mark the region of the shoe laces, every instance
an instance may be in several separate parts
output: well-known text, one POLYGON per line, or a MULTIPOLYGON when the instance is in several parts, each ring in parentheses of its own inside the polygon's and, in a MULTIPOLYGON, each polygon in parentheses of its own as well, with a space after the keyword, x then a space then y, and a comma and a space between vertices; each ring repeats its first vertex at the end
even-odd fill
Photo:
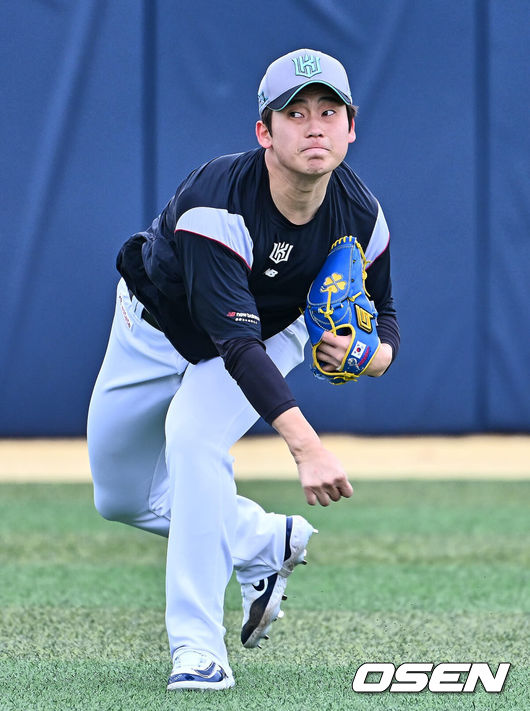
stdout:
POLYGON ((184 647, 185 648, 177 648, 174 653, 173 658, 173 666, 192 668, 205 668, 213 661, 212 658, 203 651, 184 647))

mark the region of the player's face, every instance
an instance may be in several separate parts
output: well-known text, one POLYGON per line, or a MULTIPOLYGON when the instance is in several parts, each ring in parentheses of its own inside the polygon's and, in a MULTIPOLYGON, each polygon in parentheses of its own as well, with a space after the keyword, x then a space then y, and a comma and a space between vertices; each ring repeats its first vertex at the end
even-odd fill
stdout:
POLYGON ((261 136, 258 128, 258 140, 263 147, 270 149, 271 156, 283 169, 299 174, 310 176, 319 176, 327 174, 337 167, 346 156, 348 145, 355 140, 354 121, 349 127, 346 108, 333 92, 321 84, 302 90, 286 108, 272 114, 272 135, 265 129, 261 136))

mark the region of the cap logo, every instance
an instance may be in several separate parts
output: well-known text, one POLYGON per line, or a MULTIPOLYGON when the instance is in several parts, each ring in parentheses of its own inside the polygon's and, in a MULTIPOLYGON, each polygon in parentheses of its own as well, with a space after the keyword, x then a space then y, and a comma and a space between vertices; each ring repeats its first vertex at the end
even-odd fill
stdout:
POLYGON ((268 100, 268 96, 267 98, 265 94, 262 90, 262 92, 258 94, 258 100, 259 108, 263 107, 263 106, 268 100))
POLYGON ((320 65, 320 58, 313 55, 306 54, 305 56, 301 55, 291 58, 295 66, 295 74, 298 76, 302 76, 308 79, 322 72, 320 65))

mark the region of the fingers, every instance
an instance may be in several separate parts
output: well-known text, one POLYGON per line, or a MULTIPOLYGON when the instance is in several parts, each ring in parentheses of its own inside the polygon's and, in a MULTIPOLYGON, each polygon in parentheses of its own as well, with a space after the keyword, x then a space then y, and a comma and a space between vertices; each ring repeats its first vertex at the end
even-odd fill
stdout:
POLYGON ((324 370, 331 371, 340 367, 346 351, 350 344, 348 338, 333 335, 332 333, 325 331, 323 335, 322 340, 316 351, 317 358, 322 365, 324 370))
POLYGON ((314 506, 317 502, 322 506, 328 506, 330 502, 330 499, 327 493, 322 490, 323 489, 317 487, 313 488, 305 487, 304 491, 306 498, 308 504, 314 506))
POLYGON ((335 353, 339 351, 339 348, 334 344, 321 344, 317 348, 317 354, 324 356, 324 355, 331 356, 335 353))
POLYGON ((335 335, 330 331, 324 331, 321 338, 321 342, 324 343, 331 344, 335 344, 336 342, 337 336, 335 335))
POLYGON ((339 355, 320 348, 317 351, 317 357, 322 366, 323 370, 332 371, 339 367, 341 363, 341 359, 337 356, 339 355))
POLYGON ((351 497, 353 493, 353 489, 351 485, 348 480, 345 478, 337 481, 333 484, 323 486, 323 489, 325 493, 333 502, 337 502, 343 497, 347 498, 351 497))
POLYGON ((326 489, 326 492, 330 499, 335 502, 339 501, 341 497, 341 494, 338 488, 332 487, 328 488, 330 489, 326 489))
POLYGON ((304 487, 304 491, 306 498, 307 503, 313 507, 316 503, 317 499, 312 489, 308 487, 304 487))
POLYGON ((342 497, 349 498, 353 495, 353 489, 349 481, 346 478, 346 480, 339 482, 336 486, 329 484, 311 487, 305 487, 304 490, 307 502, 311 505, 315 505, 317 502, 322 506, 327 507, 332 502, 338 502, 342 497))
POLYGON ((348 480, 346 479, 343 483, 339 484, 338 489, 342 497, 349 498, 353 495, 353 488, 348 480))
POLYGON ((317 349, 317 355, 320 360, 328 360, 332 359, 336 360, 341 352, 340 348, 329 345, 320 345, 317 349))
POLYGON ((337 458, 330 452, 320 446, 314 450, 310 449, 305 453, 307 457, 301 457, 297 462, 301 484, 308 504, 314 506, 317 502, 322 506, 327 507, 332 502, 337 502, 343 497, 348 498, 352 495, 353 491, 346 474, 337 458))

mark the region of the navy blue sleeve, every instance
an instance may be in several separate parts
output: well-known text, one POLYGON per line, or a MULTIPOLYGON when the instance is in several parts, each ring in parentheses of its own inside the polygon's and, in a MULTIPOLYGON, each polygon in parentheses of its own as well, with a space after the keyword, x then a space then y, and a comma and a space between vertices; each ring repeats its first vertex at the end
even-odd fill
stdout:
POLYGON ((248 286, 249 267, 241 257, 227 246, 207 237, 182 230, 177 230, 173 239, 180 263, 180 273, 184 284, 190 313, 193 321, 198 327, 206 332, 215 344, 234 338, 250 337, 261 340, 261 324, 254 298, 248 286))
POLYGON ((224 359, 226 369, 236 381, 248 400, 265 421, 271 425, 275 418, 287 410, 297 405, 287 383, 274 363, 266 354, 264 344, 254 339, 233 339, 219 345, 220 352, 224 359))
POLYGON ((392 346, 392 361, 396 358, 400 344, 400 334, 399 327, 395 313, 384 312, 377 315, 377 329, 378 335, 382 343, 386 343, 392 346))
POLYGON ((377 209, 377 217, 368 243, 365 250, 365 255, 368 261, 367 270, 366 289, 378 312, 377 324, 378 334, 381 342, 391 344, 394 360, 399 349, 400 341, 400 336, 396 310, 392 294, 392 288, 390 262, 390 233, 381 206, 376 201, 377 209))
POLYGON ((388 246, 372 263, 368 264, 367 271, 367 278, 365 284, 369 297, 374 303, 378 312, 382 313, 388 310, 395 313, 392 296, 392 289, 390 273, 390 255, 388 246))
POLYGON ((248 287, 249 267, 240 255, 234 252, 227 246, 207 237, 178 229, 174 238, 181 263, 190 312, 195 323, 207 332, 224 361, 226 368, 257 412, 270 424, 279 414, 297 405, 285 380, 273 362, 266 353, 261 337, 261 326, 254 298, 248 287))
POLYGON ((279 414, 297 405, 287 384, 280 372, 266 353, 261 337, 261 325, 254 298, 249 289, 248 282, 249 267, 244 258, 225 244, 211 238, 184 230, 178 229, 172 238, 166 242, 167 255, 160 261, 152 259, 149 265, 151 274, 159 283, 159 288, 170 291, 172 270, 168 268, 170 254, 178 255, 179 271, 182 279, 190 313, 194 324, 208 334, 225 363, 226 368, 257 412, 270 424, 279 414))

